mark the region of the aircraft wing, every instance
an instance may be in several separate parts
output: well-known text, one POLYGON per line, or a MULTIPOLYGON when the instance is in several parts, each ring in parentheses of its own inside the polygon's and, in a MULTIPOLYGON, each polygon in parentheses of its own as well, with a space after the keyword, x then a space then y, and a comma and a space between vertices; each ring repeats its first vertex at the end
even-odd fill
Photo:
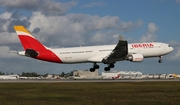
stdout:
POLYGON ((117 61, 125 60, 126 56, 127 58, 128 50, 128 42, 122 39, 121 35, 118 43, 114 49, 109 55, 104 58, 103 58, 102 62, 106 64, 113 63, 115 63, 117 61))

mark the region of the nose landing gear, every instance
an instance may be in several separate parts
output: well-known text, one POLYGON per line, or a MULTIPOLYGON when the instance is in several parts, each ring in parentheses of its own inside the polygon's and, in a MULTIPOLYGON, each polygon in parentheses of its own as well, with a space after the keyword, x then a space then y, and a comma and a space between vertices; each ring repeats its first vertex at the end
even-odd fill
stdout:
POLYGON ((159 61, 157 62, 162 63, 163 62, 162 57, 163 56, 159 56, 159 61))

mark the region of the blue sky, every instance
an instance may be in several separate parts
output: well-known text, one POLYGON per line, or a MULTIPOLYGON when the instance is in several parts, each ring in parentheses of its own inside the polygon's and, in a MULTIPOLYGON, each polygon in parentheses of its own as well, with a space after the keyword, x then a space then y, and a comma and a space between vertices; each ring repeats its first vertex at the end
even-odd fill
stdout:
MULTIPOLYGON (((48 73, 53 73, 57 74, 63 72, 69 72, 77 69, 84 70, 92 67, 92 63, 78 64, 58 64, 41 61, 36 60, 19 56, 7 52, 14 51, 19 51, 23 49, 16 34, 13 29, 13 25, 23 25, 40 41, 47 46, 52 47, 68 47, 79 46, 94 45, 115 44, 119 41, 117 35, 121 34, 130 42, 147 42, 156 41, 168 43, 174 47, 174 51, 170 54, 163 57, 163 64, 158 64, 158 58, 145 59, 142 63, 133 63, 128 61, 118 62, 116 64, 114 70, 131 71, 140 71, 143 73, 176 73, 180 74, 180 10, 180 0, 16 0, 13 2, 10 0, 0 0, 0 67, 2 72, 14 73, 29 72, 35 72, 43 74, 48 73)), ((99 72, 101 73, 106 65, 100 63, 100 68, 99 72)))

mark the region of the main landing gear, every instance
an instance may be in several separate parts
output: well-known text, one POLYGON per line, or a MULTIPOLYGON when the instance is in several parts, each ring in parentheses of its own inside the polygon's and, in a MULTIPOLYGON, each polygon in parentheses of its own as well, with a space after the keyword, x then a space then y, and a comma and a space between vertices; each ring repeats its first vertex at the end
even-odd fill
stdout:
POLYGON ((162 60, 162 56, 159 56, 159 61, 157 62, 162 63, 163 61, 162 60))
POLYGON ((109 71, 111 69, 109 68, 114 68, 114 63, 113 65, 112 63, 107 65, 109 66, 104 68, 105 71, 109 71))
POLYGON ((90 70, 90 72, 94 72, 96 70, 94 69, 99 69, 99 64, 98 66, 95 62, 92 69, 91 67, 90 70))
MULTIPOLYGON (((104 70, 106 71, 110 71, 111 68, 114 68, 114 63, 110 63, 109 65, 108 63, 108 67, 105 67, 104 70)), ((92 68, 90 68, 90 72, 93 72, 97 69, 99 69, 99 64, 98 66, 95 62, 92 68)))

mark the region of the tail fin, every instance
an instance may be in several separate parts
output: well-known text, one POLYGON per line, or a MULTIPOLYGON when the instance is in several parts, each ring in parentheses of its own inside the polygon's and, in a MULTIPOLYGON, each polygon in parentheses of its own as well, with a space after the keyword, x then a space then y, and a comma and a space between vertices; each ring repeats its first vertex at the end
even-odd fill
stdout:
POLYGON ((58 63, 62 63, 61 59, 50 49, 49 49, 38 41, 35 37, 33 37, 29 31, 22 26, 14 26, 14 28, 22 44, 22 47, 23 45, 25 51, 18 52, 18 55, 26 56, 41 60, 52 62, 58 63))
POLYGON ((22 26, 14 26, 14 28, 21 42, 24 49, 24 50, 28 49, 39 50, 44 50, 47 48, 42 44, 34 37, 32 35, 29 31, 22 26))

